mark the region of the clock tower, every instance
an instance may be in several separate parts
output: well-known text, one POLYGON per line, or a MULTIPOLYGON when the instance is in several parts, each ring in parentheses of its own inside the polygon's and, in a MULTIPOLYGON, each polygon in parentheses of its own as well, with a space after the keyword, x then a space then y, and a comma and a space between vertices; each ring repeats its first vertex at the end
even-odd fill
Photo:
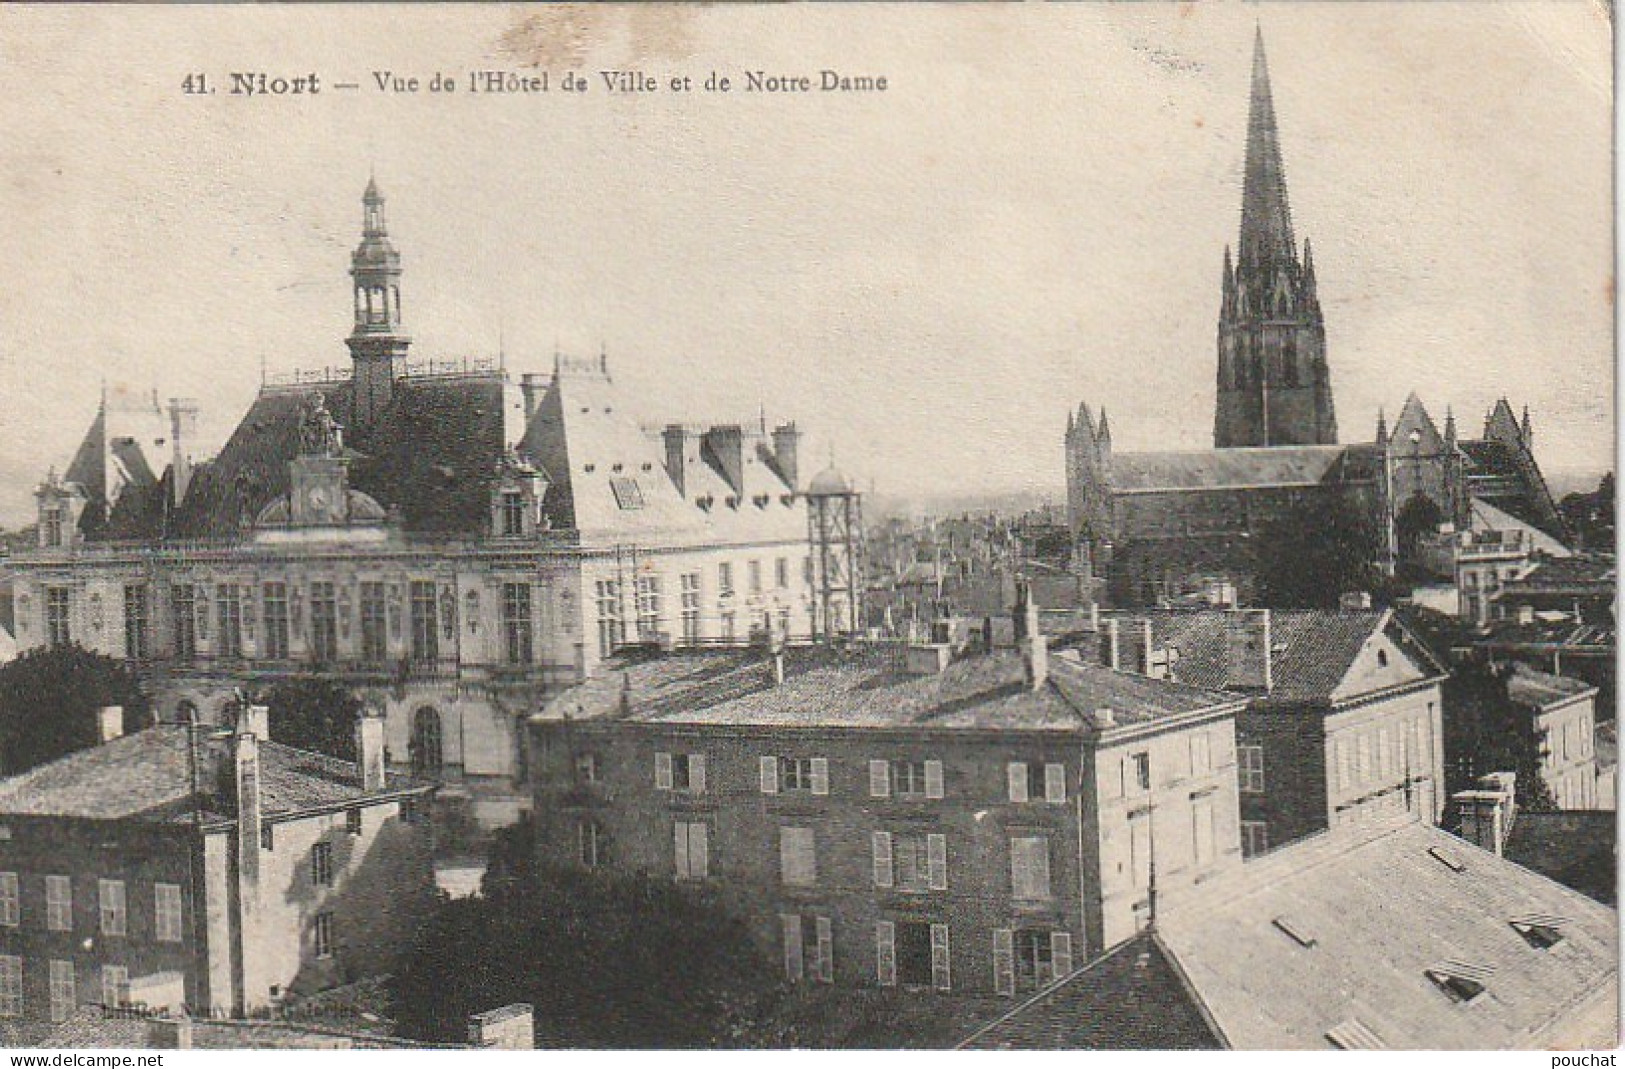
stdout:
POLYGON ((363 443, 392 400, 394 383, 403 373, 410 340, 402 328, 400 297, 400 255, 389 240, 385 218, 385 200, 374 181, 370 179, 363 196, 364 215, 362 240, 352 256, 354 327, 347 341, 353 360, 353 396, 352 429, 363 443))
POLYGON ((321 526, 345 524, 349 518, 349 495, 347 461, 343 447, 341 430, 326 409, 324 396, 318 392, 311 397, 302 421, 299 453, 290 462, 290 488, 287 518, 294 526, 321 526))

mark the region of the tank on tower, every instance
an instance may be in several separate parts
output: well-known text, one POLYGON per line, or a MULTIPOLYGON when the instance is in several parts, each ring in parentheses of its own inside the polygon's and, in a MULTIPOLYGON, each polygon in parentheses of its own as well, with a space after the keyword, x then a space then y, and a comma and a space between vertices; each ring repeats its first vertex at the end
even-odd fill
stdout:
POLYGON ((862 628, 862 521, 861 498, 848 479, 832 465, 811 479, 806 492, 814 603, 813 632, 816 641, 857 634, 862 628))

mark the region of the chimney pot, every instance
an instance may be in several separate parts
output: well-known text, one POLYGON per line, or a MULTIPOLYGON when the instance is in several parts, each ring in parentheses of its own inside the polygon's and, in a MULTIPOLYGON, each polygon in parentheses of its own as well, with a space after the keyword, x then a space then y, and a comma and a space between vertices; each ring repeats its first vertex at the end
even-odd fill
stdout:
POLYGON ((269 706, 246 704, 240 707, 237 729, 239 734, 250 734, 261 741, 270 741, 269 716, 269 706))
POLYGON ((124 708, 120 705, 112 705, 99 708, 97 713, 99 737, 100 743, 106 743, 114 740, 122 736, 123 732, 124 708))
POLYGON ((381 790, 385 788, 386 774, 384 755, 384 742, 385 726, 383 717, 364 713, 356 720, 356 749, 359 779, 362 790, 368 792, 381 790))

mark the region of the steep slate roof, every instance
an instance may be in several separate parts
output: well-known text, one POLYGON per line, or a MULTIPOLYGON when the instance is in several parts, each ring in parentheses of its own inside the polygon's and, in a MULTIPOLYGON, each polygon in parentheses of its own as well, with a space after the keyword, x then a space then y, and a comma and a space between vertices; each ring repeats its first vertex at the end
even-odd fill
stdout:
POLYGON ((1110 707, 1120 725, 1152 722, 1163 717, 1236 704, 1235 697, 1051 657, 1048 684, 1035 691, 1024 682, 1023 657, 1014 651, 967 655, 933 676, 903 671, 900 651, 834 651, 822 648, 795 648, 786 652, 785 683, 775 687, 770 660, 759 651, 676 655, 629 663, 564 692, 536 716, 541 719, 608 719, 667 724, 759 725, 840 728, 1003 729, 1077 731, 1087 713, 1110 707))
POLYGON ((1347 446, 1325 445, 1230 448, 1204 451, 1114 453, 1110 461, 1114 492, 1211 490, 1262 487, 1298 487, 1343 482, 1342 463, 1347 446))
POLYGON ((1158 922, 1160 936, 1231 1047, 1239 1049, 1327 1049, 1327 1032, 1353 1020, 1389 1049, 1495 1049, 1617 1044, 1618 923, 1616 911, 1431 826, 1406 823, 1328 833, 1249 862, 1168 903, 1158 922), (1493 970, 1483 995, 1457 1004, 1427 977, 1426 969, 1455 960, 1493 970), (1532 915, 1558 919, 1563 941, 1545 950, 1532 947, 1510 923, 1532 915), (1305 947, 1275 923, 1278 918, 1313 945, 1305 947), (1438 850, 1462 867, 1459 872, 1430 853, 1438 850))
MULTIPOLYGON (((107 820, 131 819, 166 822, 191 820, 192 766, 188 754, 188 732, 183 725, 159 725, 74 753, 0 782, 0 816, 47 816, 107 820)), ((355 764, 271 742, 259 743, 262 813, 269 817, 358 801, 370 796, 361 790, 355 764)), ((206 740, 199 743, 200 782, 205 793, 214 790, 206 770, 214 765, 202 751, 211 746, 217 762, 226 744, 221 740, 206 740)), ((372 793, 377 796, 428 787, 406 777, 391 776, 386 790, 372 793)), ((206 806, 205 820, 225 817, 218 803, 206 806)))

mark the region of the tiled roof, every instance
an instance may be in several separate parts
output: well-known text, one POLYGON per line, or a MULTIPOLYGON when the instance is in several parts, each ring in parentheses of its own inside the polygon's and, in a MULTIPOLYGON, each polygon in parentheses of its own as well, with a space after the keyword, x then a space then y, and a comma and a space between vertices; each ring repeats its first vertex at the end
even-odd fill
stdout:
MULTIPOLYGON (((0 782, 0 815, 45 816, 111 820, 190 821, 193 769, 188 753, 188 731, 180 725, 159 725, 72 754, 0 782)), ((351 763, 272 742, 259 744, 262 812, 268 817, 359 801, 369 796, 359 788, 358 769, 351 763)), ((228 743, 224 740, 200 741, 199 770, 210 768, 228 743)), ((204 805, 204 819, 225 819, 232 807, 212 797, 204 805)), ((427 787, 404 777, 390 777, 388 792, 427 787)), ((208 773, 199 775, 204 792, 215 793, 208 773)))
MULTIPOLYGON (((1279 701, 1329 701, 1369 641, 1387 627, 1388 613, 1374 609, 1333 612, 1310 610, 1276 610, 1271 612, 1271 699, 1279 701)), ((1120 654, 1124 663, 1133 664, 1139 647, 1138 620, 1151 619, 1154 645, 1177 648, 1180 654, 1172 672, 1179 681, 1211 690, 1222 690, 1226 682, 1227 618, 1223 611, 1154 610, 1120 614, 1120 654)))
POLYGON ((1508 693, 1511 700, 1523 705, 1539 708, 1565 701, 1580 695, 1595 692, 1597 688, 1581 680, 1538 671, 1517 663, 1508 679, 1508 693))
POLYGON ((982 1050, 1213 1050, 1225 1046, 1205 1021, 1199 1002, 1186 990, 1156 935, 1142 932, 962 1041, 957 1049, 982 1050))
POLYGON ((1159 935, 1229 1044, 1238 1049, 1329 1048, 1327 1032, 1352 1019, 1391 1049, 1491 1049, 1612 1046, 1618 1042, 1618 918, 1612 909, 1429 825, 1406 823, 1328 833, 1264 856, 1169 900, 1158 921, 1159 935), (1450 960, 1493 972, 1480 997, 1459 1004, 1427 977, 1428 969, 1450 960), (1511 922, 1535 916, 1556 920, 1562 940, 1546 950, 1530 945, 1511 922), (1457 863, 1444 864, 1435 850, 1457 863))
POLYGON ((1080 730, 1085 714, 1110 707, 1118 724, 1128 725, 1235 703, 1234 697, 1051 657, 1048 684, 1035 691, 1025 683, 1022 657, 1013 651, 969 655, 951 663, 939 674, 910 674, 903 670, 900 650, 834 651, 821 648, 794 648, 786 652, 785 683, 773 686, 771 662, 761 651, 675 655, 631 663, 570 689, 547 705, 541 718, 620 719, 667 724, 759 725, 821 727, 1043 730, 1080 730))
POLYGON ((1515 597, 1519 594, 1574 593, 1596 596, 1612 596, 1617 579, 1617 567, 1614 559, 1588 556, 1572 556, 1540 562, 1515 580, 1504 585, 1500 594, 1501 598, 1515 597))
MULTIPOLYGON (((214 1050, 268 1049, 332 1050, 421 1048, 428 1045, 381 1035, 345 1032, 292 1022, 267 1020, 227 1020, 200 1018, 191 1021, 191 1049, 214 1050)), ((53 1049, 151 1049, 167 1033, 172 1037, 174 1026, 142 1015, 120 1012, 109 1013, 97 1006, 82 1006, 74 1015, 51 1030, 39 1045, 53 1049)))

